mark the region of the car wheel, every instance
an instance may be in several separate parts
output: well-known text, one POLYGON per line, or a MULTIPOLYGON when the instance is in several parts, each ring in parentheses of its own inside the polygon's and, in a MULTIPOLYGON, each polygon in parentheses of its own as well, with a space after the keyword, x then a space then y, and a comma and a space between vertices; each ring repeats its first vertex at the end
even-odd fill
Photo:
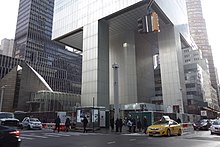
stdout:
POLYGON ((170 137, 171 136, 171 132, 169 128, 167 131, 167 136, 170 137))
POLYGON ((213 135, 214 134, 211 130, 211 135, 213 135))
POLYGON ((182 132, 180 128, 178 131, 178 136, 181 136, 182 132))

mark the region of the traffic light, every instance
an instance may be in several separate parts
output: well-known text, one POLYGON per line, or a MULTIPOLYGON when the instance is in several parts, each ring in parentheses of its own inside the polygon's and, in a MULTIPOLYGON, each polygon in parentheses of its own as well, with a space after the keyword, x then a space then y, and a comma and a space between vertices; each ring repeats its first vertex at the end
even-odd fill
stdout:
POLYGON ((141 33, 155 32, 159 32, 160 31, 159 28, 159 21, 157 13, 153 11, 154 12, 152 12, 148 15, 140 18, 137 20, 138 24, 138 32, 141 33))
POLYGON ((146 17, 144 17, 146 16, 142 17, 137 20, 138 24, 138 32, 141 33, 146 33, 147 32, 146 23, 146 17))
POLYGON ((156 12, 152 12, 151 15, 151 22, 152 28, 152 32, 159 32, 160 31, 159 28, 159 23, 158 19, 159 21, 158 16, 156 12))

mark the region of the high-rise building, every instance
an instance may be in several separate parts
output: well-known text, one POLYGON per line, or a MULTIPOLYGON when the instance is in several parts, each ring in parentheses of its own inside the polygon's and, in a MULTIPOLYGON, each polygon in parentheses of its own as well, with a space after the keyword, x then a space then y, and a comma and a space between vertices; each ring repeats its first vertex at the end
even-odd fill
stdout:
POLYGON ((75 0, 56 0, 55 3, 53 29, 53 39, 68 45, 77 47, 83 51, 82 90, 82 94, 81 105, 86 106, 92 106, 93 104, 99 106, 104 106, 108 109, 110 104, 114 104, 115 100, 115 95, 118 94, 119 100, 119 104, 145 103, 149 103, 152 97, 161 96, 159 103, 163 102, 165 111, 170 111, 183 113, 188 111, 186 109, 186 94, 182 56, 182 45, 186 46, 191 44, 189 34, 187 23, 187 16, 185 0, 155 0, 151 7, 158 15, 160 32, 148 33, 139 34, 138 29, 138 24, 137 20, 146 16, 148 11, 147 8, 150 0, 103 0, 89 1, 83 0, 79 1, 75 0), (161 82, 154 77, 154 67, 153 62, 154 50, 158 50, 160 64, 161 82), (114 77, 112 65, 115 63, 119 64, 118 77, 118 84, 113 81, 114 77), (161 85, 162 93, 154 87, 161 85), (113 88, 118 86, 118 90, 113 88))
POLYGON ((54 91, 66 92, 70 93, 81 94, 81 65, 82 59, 81 55, 70 51, 64 48, 65 46, 55 41, 51 41, 52 29, 53 16, 54 4, 54 0, 20 0, 17 22, 15 38, 14 45, 14 54, 15 58, 18 58, 23 60, 33 67, 47 82, 54 91))
POLYGON ((188 18, 190 34, 192 35, 192 37, 200 50, 202 51, 203 58, 206 58, 208 61, 209 71, 212 85, 216 90, 217 88, 217 83, 215 70, 212 52, 211 46, 209 44, 207 32, 205 19, 203 18, 202 5, 201 0, 186 0, 186 4, 187 8, 188 18))
POLYGON ((1 45, 0 50, 2 50, 2 53, 3 55, 12 57, 13 53, 13 49, 14 39, 7 39, 5 38, 1 40, 1 45))

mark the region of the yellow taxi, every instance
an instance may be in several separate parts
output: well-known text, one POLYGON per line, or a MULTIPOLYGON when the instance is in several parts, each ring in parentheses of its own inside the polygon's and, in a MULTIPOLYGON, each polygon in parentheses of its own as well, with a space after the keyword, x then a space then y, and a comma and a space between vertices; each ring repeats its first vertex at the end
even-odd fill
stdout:
POLYGON ((163 117, 163 118, 156 122, 152 125, 147 128, 146 133, 147 134, 150 136, 167 136, 176 135, 180 136, 182 133, 181 125, 177 123, 177 122, 173 120, 168 117, 163 117))

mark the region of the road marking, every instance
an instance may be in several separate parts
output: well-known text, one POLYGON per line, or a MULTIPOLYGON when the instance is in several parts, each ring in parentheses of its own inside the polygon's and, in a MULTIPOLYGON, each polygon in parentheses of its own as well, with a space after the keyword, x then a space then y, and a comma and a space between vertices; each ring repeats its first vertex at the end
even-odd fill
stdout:
POLYGON ((60 133, 55 134, 53 133, 48 133, 46 134, 52 135, 63 136, 67 137, 71 136, 71 135, 60 133))
POLYGON ((20 136, 24 137, 23 136, 27 137, 31 137, 42 138, 49 138, 45 136, 40 136, 32 134, 23 134, 20 136))
POLYGON ((44 134, 45 136, 54 137, 60 137, 62 136, 58 136, 54 134, 55 135, 49 134, 44 134))
POLYGON ((22 136, 19 138, 26 140, 24 139, 29 140, 33 140, 35 138, 23 137, 22 136))
POLYGON ((129 141, 135 141, 137 139, 129 139, 129 141))
POLYGON ((107 142, 107 144, 113 144, 117 142, 113 141, 111 142, 107 142))

